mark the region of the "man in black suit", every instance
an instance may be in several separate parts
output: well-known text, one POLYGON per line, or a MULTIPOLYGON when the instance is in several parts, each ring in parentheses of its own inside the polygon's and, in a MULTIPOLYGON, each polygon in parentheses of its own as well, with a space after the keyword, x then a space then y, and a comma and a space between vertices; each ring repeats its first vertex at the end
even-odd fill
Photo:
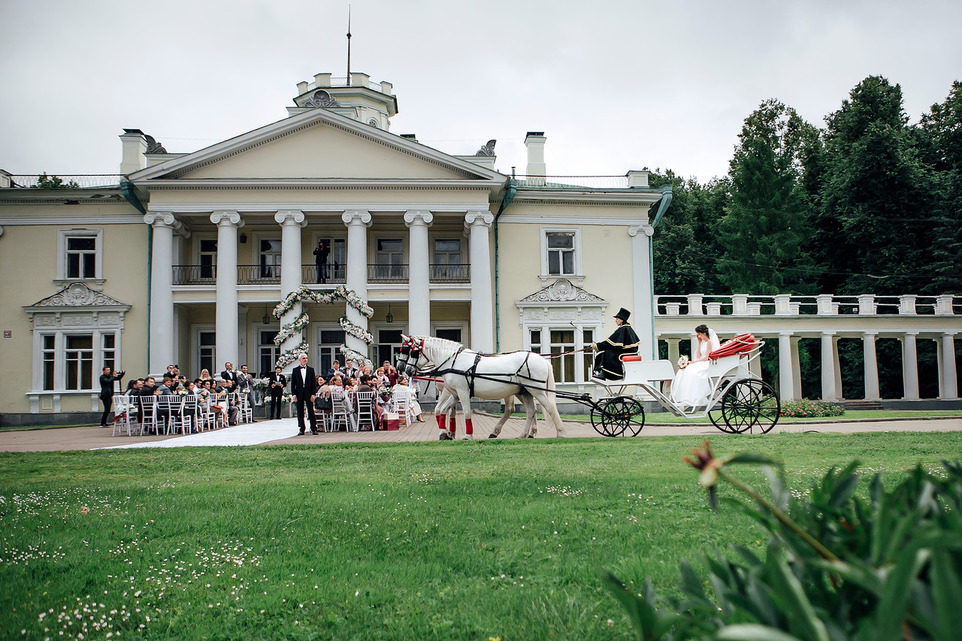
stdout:
POLYGON ((228 390, 231 392, 235 391, 237 384, 237 375, 233 368, 232 362, 225 362, 225 370, 221 374, 221 379, 227 382, 228 390))
POLYGON ((124 371, 118 372, 114 371, 112 375, 110 367, 104 367, 103 372, 99 380, 101 388, 100 399, 103 405, 104 409, 101 420, 101 427, 107 427, 107 418, 112 406, 112 397, 115 392, 114 387, 114 382, 122 379, 125 373, 124 371))
POLYGON ((276 367, 274 371, 268 376, 271 399, 270 412, 269 419, 281 419, 281 411, 283 391, 287 383, 286 378, 281 372, 281 367, 276 367))
POLYGON ((318 387, 314 369, 307 366, 308 356, 303 352, 299 357, 299 365, 292 370, 291 379, 291 391, 296 401, 299 435, 305 435, 304 413, 306 405, 312 435, 317 434, 316 419, 313 406, 318 387))

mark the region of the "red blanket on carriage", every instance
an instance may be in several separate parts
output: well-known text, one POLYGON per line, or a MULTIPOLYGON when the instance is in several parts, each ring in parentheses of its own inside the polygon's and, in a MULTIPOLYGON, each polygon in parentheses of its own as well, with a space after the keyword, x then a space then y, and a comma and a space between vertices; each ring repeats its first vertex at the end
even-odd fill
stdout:
POLYGON ((712 351, 709 355, 709 359, 713 361, 725 356, 729 356, 750 351, 756 346, 757 341, 751 333, 745 333, 734 336, 735 337, 722 343, 718 349, 712 351))

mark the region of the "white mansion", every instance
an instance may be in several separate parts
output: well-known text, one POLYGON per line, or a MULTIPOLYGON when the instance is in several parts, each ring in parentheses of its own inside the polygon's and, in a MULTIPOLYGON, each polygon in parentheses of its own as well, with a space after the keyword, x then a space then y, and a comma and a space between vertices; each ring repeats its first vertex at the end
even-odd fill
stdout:
MULTIPOLYGON (((958 299, 903 297, 894 305, 867 295, 853 302, 834 298, 654 296, 651 287, 651 236, 670 203, 670 190, 649 188, 647 170, 633 170, 618 178, 570 179, 552 177, 546 169, 544 133, 527 133, 528 164, 523 179, 495 170, 494 140, 470 156, 450 155, 388 130, 398 104, 391 85, 354 72, 349 79, 320 74, 301 84, 285 118, 192 153, 170 153, 138 129, 123 130, 120 176, 27 177, 0 171, 0 357, 6 372, 0 394, 0 424, 70 422, 68 414, 98 412, 98 377, 103 365, 125 370, 130 375, 158 374, 174 363, 193 378, 204 368, 217 375, 227 360, 262 375, 303 348, 320 371, 349 354, 380 362, 390 359, 403 333, 441 335, 486 352, 530 349, 546 353, 571 352, 607 336, 614 328, 611 316, 621 307, 629 308, 646 356, 665 340, 673 357, 698 323, 707 321, 724 337, 746 330, 768 339, 779 355, 779 386, 782 399, 800 397, 797 340, 816 336, 822 341, 822 398, 842 399, 836 342, 846 336, 864 340, 865 390, 846 390, 849 398, 878 398, 875 338, 901 339, 906 399, 918 399, 917 340, 938 340, 940 399, 958 398, 954 336, 962 329, 958 299), (312 254, 320 243, 327 247, 320 265, 312 254)), ((566 390, 587 390, 589 356, 574 353, 556 360, 556 378, 566 390)))

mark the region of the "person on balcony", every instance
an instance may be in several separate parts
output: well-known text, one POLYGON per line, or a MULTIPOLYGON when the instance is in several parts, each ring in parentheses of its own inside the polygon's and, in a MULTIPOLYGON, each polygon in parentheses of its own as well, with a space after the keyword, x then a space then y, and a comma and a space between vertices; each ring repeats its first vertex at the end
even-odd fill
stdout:
POLYGON ((313 251, 317 273, 317 284, 326 283, 328 278, 328 259, 330 252, 330 245, 328 239, 320 239, 316 248, 313 251))
POLYGON ((615 316, 616 329, 609 338, 592 346, 595 350, 599 352, 595 359, 593 369, 593 376, 600 379, 615 380, 624 378, 624 369, 620 358, 622 354, 636 354, 641 341, 628 322, 630 312, 622 307, 615 316))
POLYGON ((680 358, 679 368, 671 384, 671 400, 680 407, 696 407, 705 405, 709 402, 710 386, 708 378, 709 354, 720 347, 720 342, 715 332, 702 323, 695 328, 697 347, 691 359, 680 358))

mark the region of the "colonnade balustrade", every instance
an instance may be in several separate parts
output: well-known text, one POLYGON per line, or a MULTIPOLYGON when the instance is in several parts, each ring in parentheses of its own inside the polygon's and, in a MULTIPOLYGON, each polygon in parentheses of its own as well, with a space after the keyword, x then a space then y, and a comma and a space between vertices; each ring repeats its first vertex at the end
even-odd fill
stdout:
MULTIPOLYGON (((326 287, 342 284, 367 301, 370 282, 407 284, 409 332, 429 335, 431 328, 431 286, 440 283, 460 284, 471 289, 471 347, 490 352, 494 345, 491 269, 470 269, 471 264, 490 264, 489 247, 493 216, 488 210, 464 210, 461 215, 469 260, 464 264, 433 264, 428 235, 436 215, 430 211, 412 210, 403 213, 403 221, 408 229, 407 264, 380 265, 369 261, 369 231, 377 215, 365 210, 345 210, 338 216, 346 231, 346 264, 334 267, 323 284, 316 284, 315 264, 303 264, 303 233, 312 215, 300 210, 277 210, 272 221, 281 227, 280 265, 238 265, 238 243, 245 242, 238 230, 255 221, 262 229, 265 219, 261 212, 253 213, 219 210, 208 215, 217 232, 216 264, 176 265, 174 234, 191 235, 176 212, 147 212, 143 221, 152 226, 150 372, 163 372, 167 364, 175 362, 176 327, 173 285, 215 287, 216 363, 239 361, 239 285, 280 286, 280 301, 303 285, 326 287)), ((350 323, 367 331, 368 319, 349 304, 345 310, 350 323)), ((287 338, 280 346, 282 352, 296 348, 304 339, 302 330, 287 338)), ((301 303, 297 303, 280 318, 281 327, 301 315, 301 303)), ((368 348, 362 340, 349 334, 345 341, 349 348, 365 354, 368 348)), ((323 215, 323 224, 329 228, 334 217, 329 213, 323 215)), ((197 215, 188 218, 197 232, 197 215)))
POLYGON ((819 339, 820 345, 821 399, 839 402, 844 397, 874 401, 881 400, 877 343, 879 339, 898 339, 901 344, 903 395, 904 400, 920 400, 918 340, 930 340, 936 342, 939 400, 959 399, 955 338, 962 330, 962 297, 951 295, 928 296, 912 294, 893 296, 827 294, 812 296, 775 295, 771 296, 732 295, 718 296, 693 294, 685 296, 655 296, 655 336, 666 341, 670 360, 677 360, 683 341, 693 340, 695 326, 705 323, 723 339, 746 331, 778 348, 778 392, 784 401, 802 398, 798 342, 802 339, 819 339), (842 390, 838 341, 847 338, 862 340, 863 390, 842 390))

